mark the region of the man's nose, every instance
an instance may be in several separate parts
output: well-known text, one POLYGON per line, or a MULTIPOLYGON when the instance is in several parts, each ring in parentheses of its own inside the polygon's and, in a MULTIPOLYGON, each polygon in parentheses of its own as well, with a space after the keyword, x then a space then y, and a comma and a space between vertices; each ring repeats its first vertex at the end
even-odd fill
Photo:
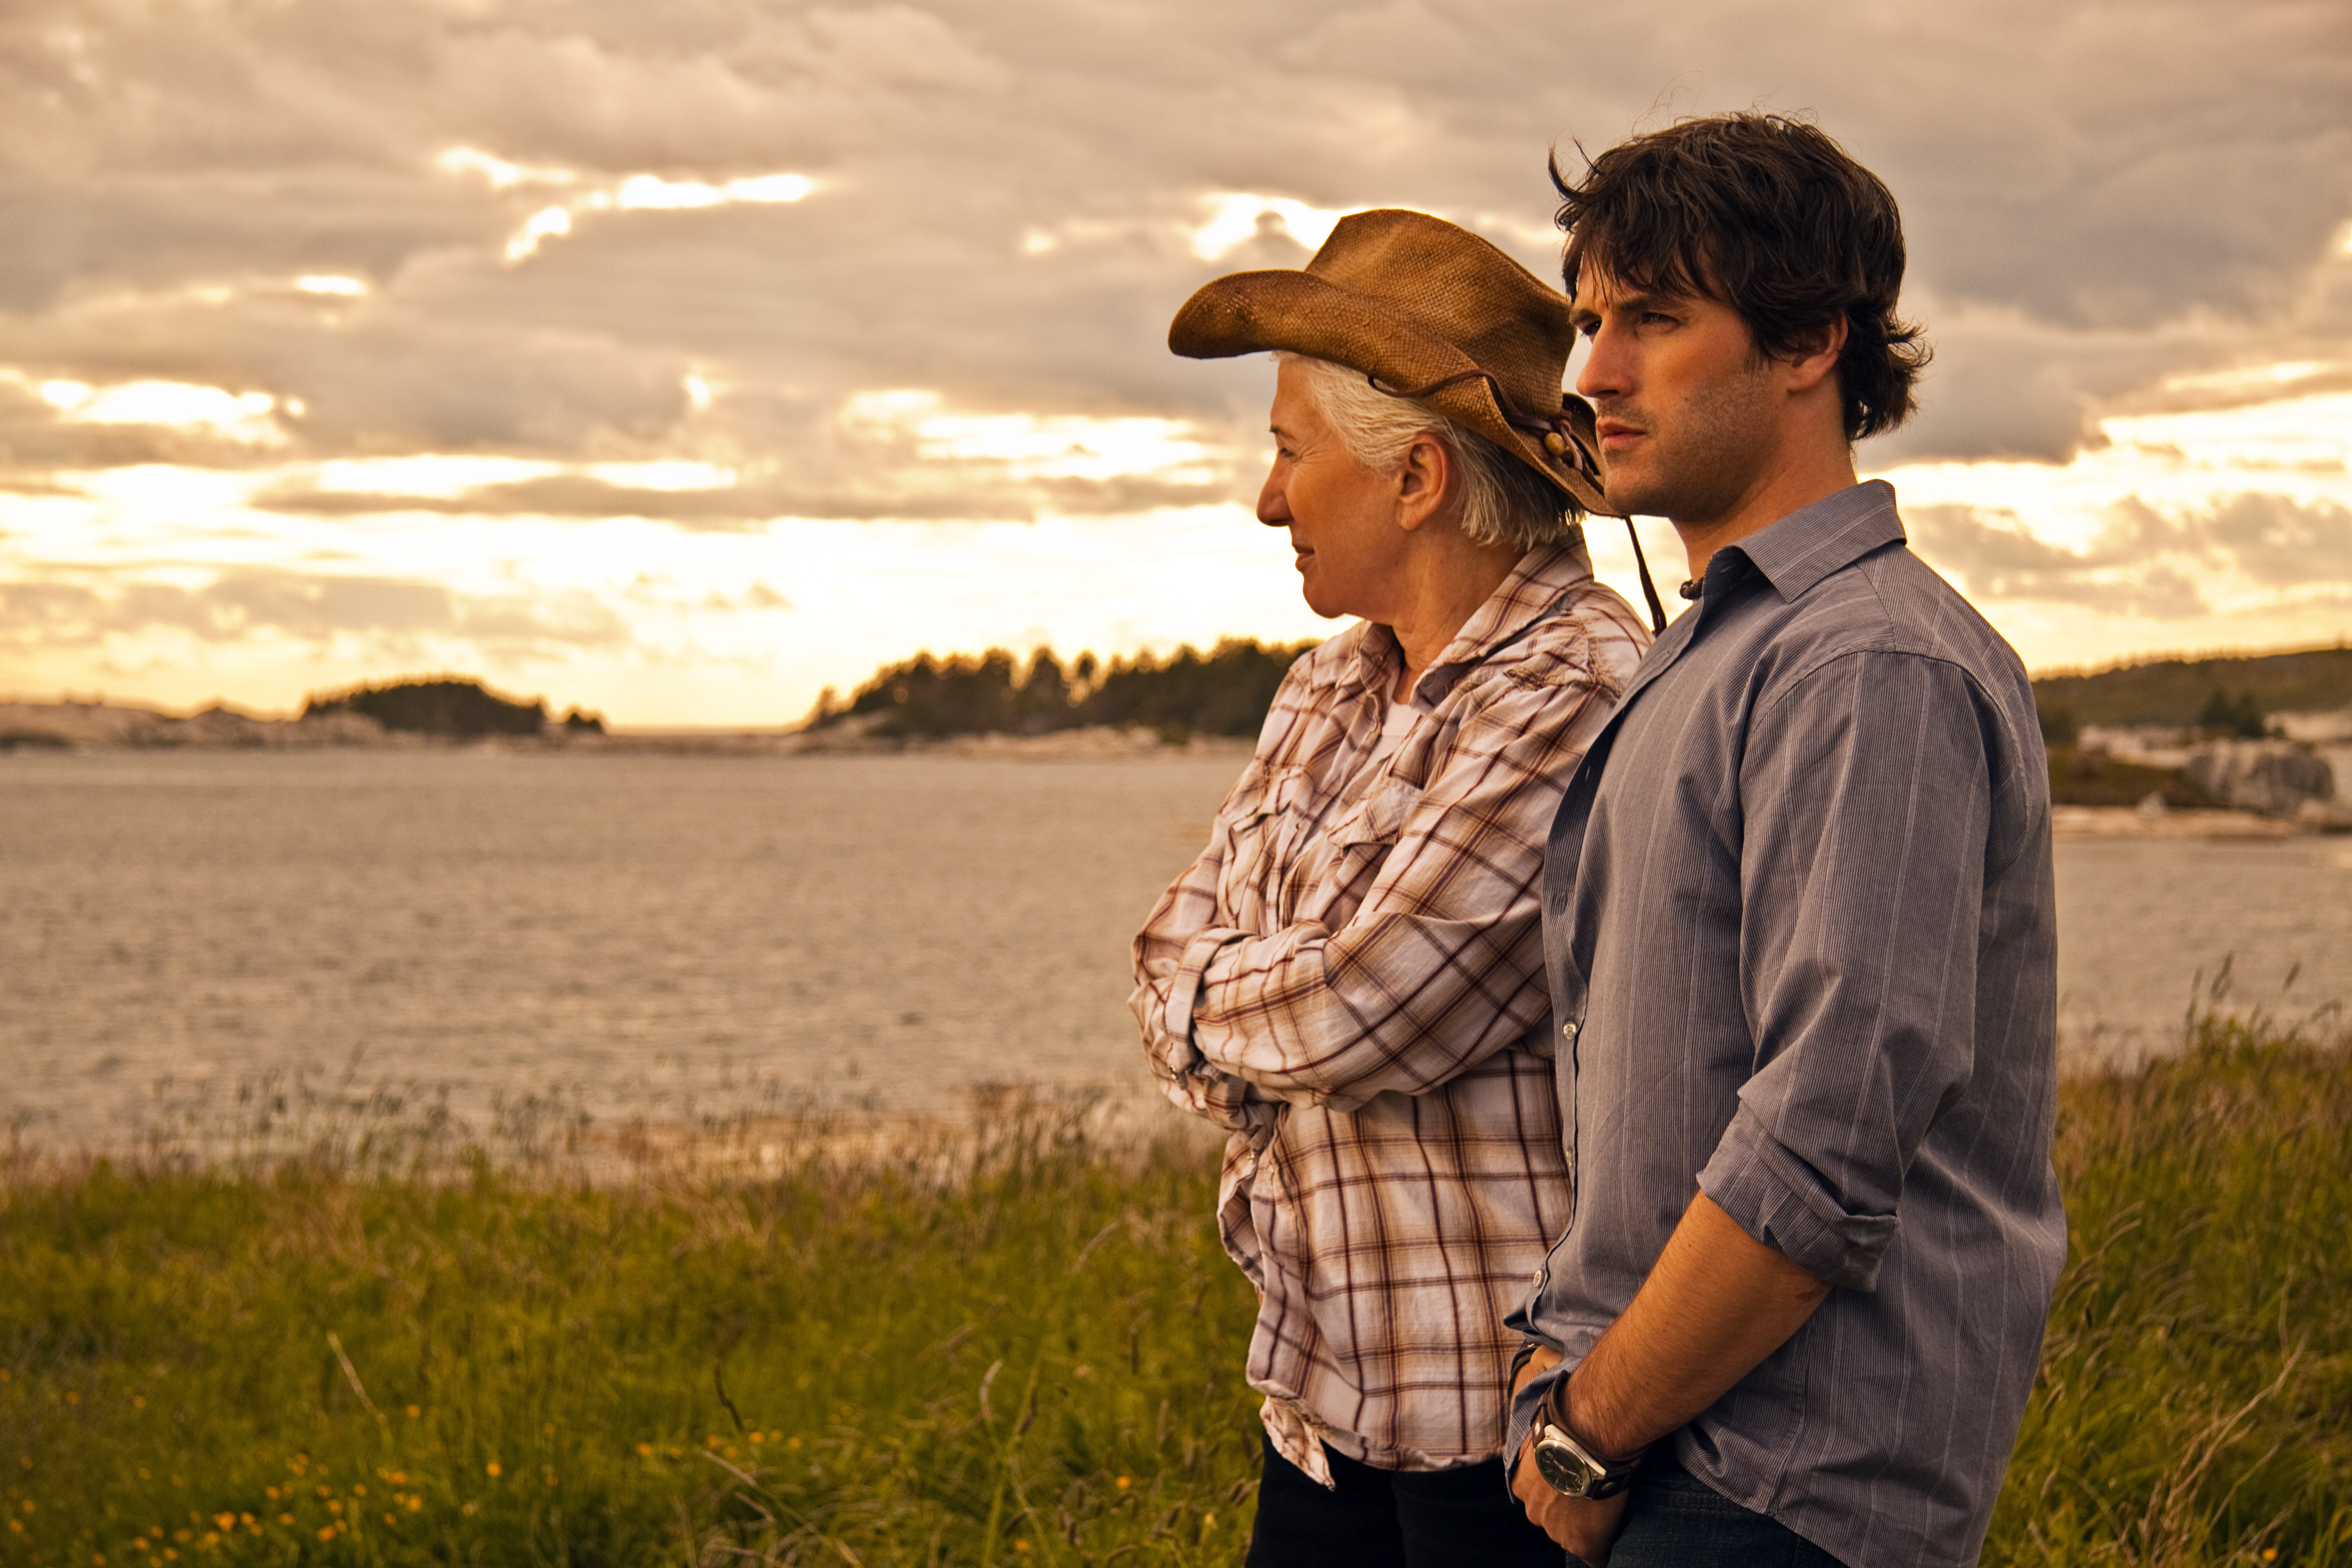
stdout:
POLYGON ((1623 335, 1605 323, 1583 342, 1584 358, 1574 382, 1576 393, 1591 401, 1625 395, 1630 390, 1630 363, 1624 352, 1623 335))
POLYGON ((1255 509, 1255 516, 1262 524, 1271 527, 1284 527, 1293 521, 1283 485, 1280 481, 1280 468, 1277 465, 1271 468, 1262 487, 1255 509))

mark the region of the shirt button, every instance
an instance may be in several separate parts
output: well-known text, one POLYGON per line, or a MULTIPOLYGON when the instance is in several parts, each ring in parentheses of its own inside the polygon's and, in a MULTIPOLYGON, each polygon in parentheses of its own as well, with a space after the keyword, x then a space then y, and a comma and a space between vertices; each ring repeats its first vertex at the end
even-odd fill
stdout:
POLYGON ((1563 1022, 1560 1026, 1561 1035, 1565 1039, 1572 1041, 1577 1037, 1579 1031, 1579 1025, 1573 1020, 1563 1022))

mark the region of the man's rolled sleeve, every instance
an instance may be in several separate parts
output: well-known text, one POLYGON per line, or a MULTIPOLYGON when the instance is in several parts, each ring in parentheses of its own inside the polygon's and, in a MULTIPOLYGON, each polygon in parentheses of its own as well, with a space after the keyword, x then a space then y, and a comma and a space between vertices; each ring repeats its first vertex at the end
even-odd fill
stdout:
POLYGON ((1804 1161, 1765 1131, 1759 1118, 1743 1107, 1735 1116, 1697 1181, 1701 1190, 1754 1239, 1779 1251, 1809 1274, 1832 1287, 1869 1291, 1874 1288, 1878 1268, 1899 1228, 1897 1215, 1849 1212, 1840 1198, 1804 1161))
POLYGON ((1865 650, 1843 656, 1799 677, 1758 712, 1739 773, 1747 812, 1740 899, 1745 1001, 1754 1039, 1755 1070, 1739 1090, 1737 1110, 1699 1174, 1699 1187, 1755 1237, 1831 1285, 1868 1291, 1899 1229, 1895 1213, 1912 1161, 1930 1129, 1967 1087, 1974 1067, 1975 960, 1990 787, 1977 696, 1965 673, 1947 662, 1910 654, 1865 650))

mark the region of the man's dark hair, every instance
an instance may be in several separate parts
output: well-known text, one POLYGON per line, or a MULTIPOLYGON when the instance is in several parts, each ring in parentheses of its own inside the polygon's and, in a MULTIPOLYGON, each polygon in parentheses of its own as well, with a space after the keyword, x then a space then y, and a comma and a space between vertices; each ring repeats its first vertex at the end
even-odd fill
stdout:
POLYGON ((1906 258, 1899 212, 1889 189, 1818 128, 1778 114, 1742 112, 1692 120, 1633 138, 1589 161, 1582 183, 1571 183, 1554 156, 1550 177, 1563 199, 1557 220, 1569 236, 1562 266, 1571 299, 1586 260, 1620 284, 1641 290, 1721 299, 1739 312, 1762 355, 1794 358, 1833 320, 1843 318, 1848 334, 1836 368, 1849 440, 1879 434, 1900 426, 1915 408, 1914 383, 1931 355, 1920 329, 1895 313, 1906 258))

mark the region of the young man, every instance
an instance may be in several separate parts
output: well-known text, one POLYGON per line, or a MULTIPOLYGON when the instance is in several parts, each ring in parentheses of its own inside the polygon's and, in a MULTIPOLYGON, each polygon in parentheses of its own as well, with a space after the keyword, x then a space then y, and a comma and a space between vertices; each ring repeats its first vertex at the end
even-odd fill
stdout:
POLYGON ((2006 642, 1906 547, 1890 486, 1856 483, 1851 443, 1902 421, 1925 348, 1895 312, 1904 259, 1899 217, 1886 188, 1813 127, 1752 112, 1687 122, 1612 149, 1563 192, 1567 279, 1589 353, 1575 384, 1595 405, 1606 486, 1614 509, 1673 521, 1688 552, 1692 608, 1662 636, 1570 784, 1549 842, 1544 942, 1561 1044, 1556 1058, 1576 1210, 1514 1323, 1531 1340, 1513 1406, 1514 1489, 1575 1561, 1599 1565, 1967 1564, 1976 1560, 2035 1368, 2065 1233, 2053 1173, 2054 924, 2045 762, 2028 678, 2006 642))

